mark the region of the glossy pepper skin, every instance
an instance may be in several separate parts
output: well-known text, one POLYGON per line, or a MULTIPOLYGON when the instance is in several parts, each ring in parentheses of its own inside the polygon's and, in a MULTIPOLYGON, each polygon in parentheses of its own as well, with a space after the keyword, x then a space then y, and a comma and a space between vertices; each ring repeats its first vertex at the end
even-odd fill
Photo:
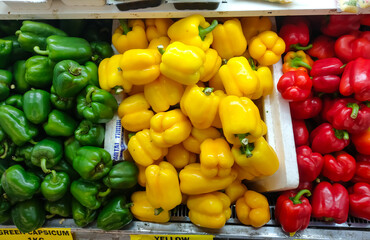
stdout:
POLYGON ((112 43, 116 49, 121 54, 130 49, 144 49, 148 47, 148 42, 145 31, 145 25, 143 20, 135 19, 137 20, 120 20, 120 25, 114 32, 112 36, 112 43))
POLYGON ((352 134, 351 137, 352 142, 359 153, 367 155, 370 155, 370 128, 368 128, 368 129, 358 134, 352 134))
POLYGON ((323 103, 320 97, 313 96, 311 93, 305 100, 299 101, 293 101, 289 102, 290 109, 292 118, 295 119, 300 120, 309 119, 319 115, 319 114, 323 108, 323 103))
POLYGON ((349 214, 352 216, 360 218, 367 220, 370 220, 370 184, 366 183, 356 183, 356 184, 348 189, 349 195, 349 214))
POLYGON ((64 112, 56 109, 54 109, 49 113, 47 123, 46 121, 43 125, 44 130, 48 136, 57 137, 61 136, 68 137, 74 135, 74 132, 78 125, 78 124, 75 119, 71 117, 71 116, 64 112))
POLYGON ((221 137, 221 135, 220 131, 213 127, 212 127, 205 129, 201 129, 195 128, 193 127, 191 131, 190 135, 187 139, 183 141, 184 148, 189 151, 198 154, 200 154, 200 146, 203 141, 209 138, 211 139, 215 139, 221 137))
POLYGON ((185 167, 187 165, 191 163, 195 163, 197 159, 197 156, 193 153, 185 149, 182 143, 180 143, 169 148, 166 156, 166 160, 170 163, 177 169, 181 169, 185 167))
POLYGON ((35 198, 18 203, 11 209, 11 217, 13 222, 18 229, 23 233, 28 233, 33 231, 39 228, 44 224, 45 220, 45 212, 44 207, 41 201, 35 198))
POLYGON ((264 16, 261 16, 257 17, 244 17, 240 18, 241 25, 243 30, 243 33, 248 43, 250 42, 251 38, 257 35, 262 32, 266 31, 271 30, 272 24, 271 19, 270 21, 269 17, 264 16))
POLYGON ((308 145, 309 135, 309 133, 306 125, 304 120, 300 120, 292 119, 293 132, 294 136, 295 146, 298 147, 304 145, 308 145))
POLYGON ((275 209, 275 218, 280 224, 283 230, 293 236, 297 231, 306 229, 308 227, 310 220, 312 209, 311 205, 308 199, 304 197, 304 195, 311 196, 311 192, 306 189, 300 191, 296 194, 293 192, 289 192, 282 194, 278 197, 275 209))
POLYGON ((52 85, 53 77, 53 71, 55 64, 51 60, 44 56, 35 55, 27 59, 25 65, 26 70, 25 71, 25 80, 30 86, 38 88, 48 88, 52 85))
POLYGON ((252 58, 257 60, 260 65, 267 66, 272 65, 276 63, 280 60, 281 56, 284 52, 286 47, 284 40, 278 36, 276 32, 270 31, 264 31, 251 39, 248 47, 250 55, 252 58))
POLYGON ((4 69, 9 65, 12 53, 13 45, 12 41, 3 39, 0 39, 0 58, 1 56, 0 64, 0 68, 3 69, 4 69))
POLYGON ((345 62, 349 62, 356 59, 357 58, 362 57, 368 59, 370 59, 370 31, 366 31, 362 32, 353 32, 352 34, 344 35, 343 35, 336 40, 334 50, 335 48, 335 53, 338 58, 345 62))
POLYGON ((314 62, 310 74, 312 78, 312 82, 314 90, 318 92, 330 93, 334 93, 339 90, 340 80, 340 76, 343 71, 343 63, 337 58, 333 57, 331 58, 321 59, 314 62))
POLYGON ((32 164, 41 168, 45 174, 50 172, 49 168, 50 168, 58 164, 61 159, 62 159, 63 155, 63 146, 62 142, 58 139, 52 138, 44 138, 44 139, 37 143, 33 148, 31 154, 31 160, 32 164))
POLYGON ((33 49, 37 54, 42 55, 46 55, 54 62, 58 62, 64 60, 72 60, 77 62, 83 64, 91 59, 92 55, 92 50, 89 43, 86 39, 77 37, 72 37, 56 35, 51 35, 46 40, 47 45, 45 50, 41 50, 39 46, 35 46, 33 49))
POLYGON ((77 150, 75 159, 73 161, 73 168, 80 174, 83 179, 90 180, 98 180, 102 178, 107 175, 112 167, 113 161, 112 163, 111 155, 105 149, 97 147, 89 146, 83 146, 77 150))
POLYGON ((177 21, 171 25, 168 29, 167 33, 172 42, 179 41, 185 44, 198 47, 205 51, 208 49, 214 40, 213 33, 215 28, 218 24, 217 20, 210 24, 206 21, 204 17, 198 14, 193 14, 193 15, 183 18, 177 21))
POLYGON ((230 200, 226 194, 219 192, 213 192, 204 194, 189 196, 187 202, 187 206, 189 210, 189 217, 192 223, 196 225, 196 226, 215 229, 219 229, 223 227, 226 223, 226 221, 230 218, 231 214, 230 204, 230 200))
POLYGON ((339 151, 334 154, 330 154, 324 155, 324 163, 323 168, 321 174, 326 177, 330 180, 334 182, 345 182, 350 181, 353 177, 355 173, 356 169, 356 162, 354 158, 349 154, 343 151, 339 151))
POLYGON ((10 94, 10 86, 12 82, 13 78, 13 76, 12 72, 6 70, 0 69, 0 101, 5 100, 10 94))
POLYGON ((303 18, 296 17, 294 21, 285 22, 281 27, 279 32, 279 36, 283 39, 286 45, 285 53, 291 50, 306 50, 310 49, 313 45, 308 45, 310 41, 310 37, 309 26, 307 25, 307 21, 303 18))
POLYGON ((270 210, 267 198, 263 195, 257 192, 248 189, 242 197, 237 200, 235 206, 237 218, 241 222, 245 225, 250 225, 256 228, 260 227, 267 223, 270 219, 270 210))
POLYGON ((355 15, 348 15, 344 16, 338 15, 330 15, 328 19, 324 19, 322 24, 321 27, 321 32, 328 36, 335 37, 339 37, 350 32, 355 30, 359 30, 361 22, 361 16, 355 15))
POLYGON ((169 27, 174 23, 172 19, 168 18, 158 18, 154 19, 145 19, 146 31, 146 35, 149 42, 153 40, 154 39, 165 36, 167 36, 167 32, 169 27))
POLYGON ((64 196, 64 197, 54 202, 48 201, 45 204, 45 211, 49 213, 51 213, 46 216, 47 219, 49 219, 56 216, 64 217, 68 217, 70 216, 72 212, 71 205, 70 196, 64 196))
POLYGON ((79 125, 76 129, 74 133, 75 137, 80 144, 84 146, 86 145, 98 147, 102 147, 105 135, 105 127, 100 124, 95 124, 90 121, 86 120, 82 120, 79 125))
POLYGON ((162 56, 160 66, 160 70, 161 74, 173 80, 182 84, 187 85, 196 84, 200 79, 201 74, 204 70, 205 52, 200 48, 195 46, 187 45, 178 41, 176 41, 168 45, 162 56), (179 65, 178 62, 182 62, 184 64, 179 65))
POLYGON ((103 59, 112 57, 114 53, 111 45, 109 42, 101 41, 94 41, 89 43, 92 51, 92 58, 91 58, 98 66, 103 59))
POLYGON ((324 164, 324 160, 323 156, 319 153, 315 152, 313 152, 309 146, 305 145, 296 148, 297 160, 298 167, 300 179, 300 181, 304 181, 311 182, 315 180, 320 174, 323 168, 324 164))
POLYGON ((74 97, 68 98, 61 97, 57 95, 53 86, 52 86, 50 90, 50 101, 52 105, 54 108, 62 111, 66 111, 72 109, 75 105, 75 99, 74 97))
POLYGON ((92 210, 86 207, 81 204, 74 198, 72 200, 72 216, 76 225, 80 227, 84 227, 95 220, 98 214, 97 210, 92 210))
POLYGON ((139 172, 138 168, 135 164, 134 162, 128 161, 124 161, 113 165, 113 166, 109 172, 104 178, 103 180, 104 184, 110 188, 115 189, 129 189, 133 187, 137 184, 137 177, 139 172))
POLYGON ((310 57, 310 56, 306 54, 303 50, 300 50, 295 52, 293 51, 288 51, 284 57, 282 70, 284 74, 285 73, 289 71, 293 71, 300 70, 308 72, 308 71, 312 69, 313 61, 310 57))
POLYGON ((29 143, 22 146, 16 148, 13 157, 12 155, 12 160, 19 162, 29 160, 31 159, 31 153, 34 145, 29 143))
POLYGON ((18 60, 20 61, 16 61, 13 65, 13 73, 15 89, 18 93, 22 94, 31 89, 30 85, 26 82, 25 78, 26 66, 26 60, 18 60))
POLYGON ((50 174, 47 175, 44 179, 41 184, 41 188, 40 189, 42 194, 45 198, 46 200, 54 202, 55 201, 62 199, 68 191, 69 189, 70 183, 70 179, 68 174, 64 172, 57 172, 53 169, 50 174))
POLYGON ((225 194, 229 197, 231 204, 235 204, 238 199, 244 196, 245 192, 248 190, 246 186, 241 180, 237 179, 225 189, 225 194))
POLYGON ((311 57, 315 57, 319 59, 331 58, 335 56, 334 48, 335 40, 334 38, 324 35, 320 35, 315 38, 314 39, 312 43, 312 48, 307 51, 307 52, 311 57))
POLYGON ((155 115, 151 109, 150 111, 150 106, 144 94, 145 93, 138 93, 127 97, 123 99, 118 108, 118 115, 121 119, 121 123, 123 128, 129 131, 136 132, 150 127, 150 119, 155 115))
POLYGON ((204 82, 208 82, 218 71, 222 63, 221 58, 216 50, 209 48, 211 49, 206 50, 205 53, 204 70, 201 75, 200 77, 200 81, 204 82))
POLYGON ((23 96, 19 94, 16 94, 12 95, 5 100, 5 105, 8 105, 13 106, 21 110, 23 110, 23 96))
POLYGON ((148 200, 147 196, 145 191, 136 191, 138 192, 134 192, 131 196, 131 200, 133 204, 130 208, 130 210, 135 218, 140 220, 141 221, 150 222, 161 223, 165 223, 169 221, 170 219, 170 211, 166 211, 164 210, 160 212, 160 213, 156 215, 155 213, 155 209, 148 200))
POLYGON ((312 85, 312 81, 309 76, 306 72, 301 70, 296 70, 298 71, 290 71, 283 74, 280 78, 277 84, 277 88, 278 90, 281 94, 284 99, 290 101, 302 101, 308 98, 311 92, 312 85))
POLYGON ((348 146, 350 142, 348 132, 342 130, 338 130, 334 128, 330 123, 323 123, 317 127, 311 132, 310 137, 311 147, 314 152, 318 152, 324 154, 343 150, 347 146, 348 146))
POLYGON ((44 90, 38 89, 34 89, 26 92, 23 96, 23 111, 26 117, 30 122, 34 124, 38 124, 42 123, 46 121, 51 110, 50 93, 44 90))
POLYGON ((339 90, 342 95, 347 96, 354 94, 354 98, 359 101, 370 101, 370 80, 369 82, 370 71, 368 67, 370 63, 370 59, 365 59, 361 57, 348 63, 347 64, 343 73, 340 83, 339 90))
POLYGON ((247 41, 243 33, 241 22, 236 18, 231 19, 227 20, 222 24, 218 24, 216 28, 214 29, 213 33, 213 37, 212 48, 216 50, 222 59, 229 59, 236 56, 241 56, 245 51, 247 47, 247 41))
POLYGON ((0 126, 2 129, 17 146, 20 146, 30 141, 35 137, 36 137, 38 133, 38 129, 29 122, 22 111, 12 106, 6 105, 2 105, 4 106, 0 106, 0 126))
POLYGON ((12 49, 11 54, 9 60, 10 60, 10 64, 14 64, 17 61, 24 60, 22 59, 27 59, 31 54, 23 49, 21 47, 19 42, 18 41, 18 37, 12 31, 11 35, 1 38, 4 40, 10 40, 12 43, 12 49))
POLYGON ((337 223, 343 223, 347 220, 349 209, 349 201, 347 189, 338 183, 331 184, 325 181, 319 183, 315 188, 312 194, 311 200, 312 212, 312 216, 319 219, 323 219, 326 221, 333 221, 337 223))

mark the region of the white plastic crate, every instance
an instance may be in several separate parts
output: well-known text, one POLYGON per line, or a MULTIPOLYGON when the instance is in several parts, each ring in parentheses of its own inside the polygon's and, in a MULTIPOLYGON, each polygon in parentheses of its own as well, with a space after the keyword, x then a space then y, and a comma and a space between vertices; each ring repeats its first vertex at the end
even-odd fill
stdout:
POLYGON ((34 10, 49 9, 51 6, 52 0, 0 0, 1 1, 7 5, 12 9, 21 10, 34 10))

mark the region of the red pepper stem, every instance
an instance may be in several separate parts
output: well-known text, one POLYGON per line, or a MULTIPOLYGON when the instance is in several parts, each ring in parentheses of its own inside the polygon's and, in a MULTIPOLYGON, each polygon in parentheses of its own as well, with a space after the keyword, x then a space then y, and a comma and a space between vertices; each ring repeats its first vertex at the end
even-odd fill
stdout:
POLYGON ((200 26, 198 26, 199 31, 199 35, 203 42, 207 34, 214 30, 218 24, 218 21, 217 20, 213 20, 211 24, 211 25, 206 28, 204 28, 200 26))
POLYGON ((339 139, 349 140, 347 139, 349 139, 349 135, 347 131, 343 130, 333 129, 334 131, 335 136, 339 139))
POLYGON ((157 48, 160 54, 163 55, 165 53, 164 46, 162 45, 158 45, 157 48))
POLYGON ((121 19, 119 20, 120 24, 121 27, 123 31, 124 36, 125 35, 127 35, 127 33, 131 31, 129 27, 128 28, 128 23, 126 19, 121 19))
POLYGON ((213 93, 214 88, 210 87, 206 87, 203 89, 203 93, 207 96, 211 95, 212 91, 213 93))
POLYGON ((41 50, 39 46, 35 46, 33 49, 37 54, 42 55, 49 55, 49 50, 41 50))
POLYGON ((292 49, 299 50, 304 50, 302 51, 308 50, 312 48, 312 44, 310 44, 306 46, 302 46, 299 44, 293 44, 289 47, 292 49))
POLYGON ((294 197, 290 198, 295 206, 295 204, 301 204, 302 202, 301 203, 300 198, 305 194, 307 194, 307 196, 311 196, 311 192, 307 189, 302 189, 304 190, 299 191, 294 197))
POLYGON ((358 115, 359 109, 359 105, 356 103, 349 103, 348 102, 347 107, 352 108, 352 112, 350 116, 352 119, 356 119, 358 115))
POLYGON ((46 164, 47 160, 46 158, 42 158, 40 161, 40 166, 42 170, 45 174, 49 174, 51 172, 48 168, 47 170, 46 164))

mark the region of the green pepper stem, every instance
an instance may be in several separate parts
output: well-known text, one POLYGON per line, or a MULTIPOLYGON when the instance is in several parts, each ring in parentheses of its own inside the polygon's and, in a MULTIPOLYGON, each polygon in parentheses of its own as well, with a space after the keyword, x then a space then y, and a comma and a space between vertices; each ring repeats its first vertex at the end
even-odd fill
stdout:
POLYGON ((132 137, 136 135, 136 133, 129 133, 128 135, 128 139, 129 141, 132 137))
POLYGON ((48 168, 47 170, 46 164, 47 160, 46 158, 42 158, 40 161, 40 166, 42 170, 45 174, 49 174, 51 172, 48 168))
POLYGON ((347 64, 345 64, 341 66, 340 69, 345 68, 347 64))
POLYGON ((99 59, 99 55, 96 54, 91 57, 92 61, 95 61, 99 59))
POLYGON ((45 216, 46 219, 50 219, 54 217, 56 214, 50 214, 45 216))
POLYGON ((58 181, 57 182, 58 178, 55 170, 53 170, 51 171, 52 177, 51 181, 54 183, 57 183, 58 181))
POLYGON ((2 143, 4 147, 4 151, 2 155, 0 155, 0 159, 4 159, 7 155, 7 154, 9 147, 7 142, 5 141, 2 143))
POLYGON ((128 35, 126 34, 132 30, 128 27, 128 21, 125 19, 121 19, 119 20, 120 24, 121 27, 123 31, 124 36, 125 35, 128 35))
POLYGON ((30 142, 29 143, 33 144, 34 145, 35 145, 39 142, 37 142, 32 139, 28 141, 30 142))
POLYGON ((114 90, 114 94, 119 94, 124 91, 124 88, 121 86, 116 86, 112 89, 114 90))
POLYGON ((304 67, 310 70, 313 68, 308 64, 301 60, 296 60, 294 61, 293 59, 292 63, 297 66, 304 67))
POLYGON ((87 103, 91 103, 92 99, 91 101, 91 97, 92 93, 96 90, 93 88, 89 89, 89 91, 87 93, 86 97, 86 101, 87 103))
POLYGON ((302 46, 299 44, 294 44, 290 45, 291 50, 292 49, 299 50, 303 50, 303 51, 311 49, 313 45, 311 44, 310 44, 306 46, 302 46))
POLYGON ((370 101, 366 101, 364 102, 363 103, 368 107, 370 107, 370 101))
POLYGON ((35 46, 33 49, 37 54, 44 55, 49 55, 50 51, 49 53, 49 50, 41 50, 39 46, 35 46))
POLYGON ((98 197, 104 197, 108 196, 111 192, 111 189, 109 188, 104 192, 100 192, 98 193, 98 197))
POLYGON ((252 70, 256 71, 257 69, 255 64, 253 58, 250 57, 248 60, 249 63, 252 69, 252 70))
POLYGON ((68 70, 70 74, 72 74, 74 76, 79 76, 81 73, 82 69, 79 67, 71 66, 68 70))
POLYGON ((217 20, 213 20, 211 24, 206 28, 204 28, 200 26, 198 26, 199 31, 199 35, 203 42, 207 34, 214 30, 218 24, 218 21, 217 20))
POLYGON ((211 94, 214 90, 214 88, 210 87, 206 87, 203 89, 203 93, 207 96, 211 95, 211 94))
POLYGON ((307 194, 307 196, 311 196, 311 192, 307 189, 304 189, 300 191, 296 194, 296 196, 290 198, 295 206, 295 204, 300 204, 302 203, 300 199, 304 194, 307 194))
POLYGON ((358 115, 359 109, 359 105, 356 103, 349 103, 348 102, 347 107, 352 108, 352 111, 350 116, 352 119, 356 119, 358 115))
POLYGON ((75 135, 85 135, 89 132, 92 127, 92 123, 89 121, 84 121, 84 123, 81 127, 81 124, 80 127, 75 131, 75 135))
POLYGON ((154 209, 154 215, 156 216, 160 214, 164 209, 160 207, 161 208, 158 208, 154 209))
POLYGON ((162 45, 158 45, 157 48, 160 54, 163 55, 165 53, 164 46, 162 45))
POLYGON ((22 33, 21 30, 17 30, 15 33, 16 36, 18 36, 22 33))
POLYGON ((324 217, 324 221, 329 222, 333 221, 335 219, 328 217, 324 217))
POLYGON ((335 136, 339 139, 349 140, 347 139, 349 139, 349 135, 347 131, 343 130, 333 129, 334 131, 335 136))

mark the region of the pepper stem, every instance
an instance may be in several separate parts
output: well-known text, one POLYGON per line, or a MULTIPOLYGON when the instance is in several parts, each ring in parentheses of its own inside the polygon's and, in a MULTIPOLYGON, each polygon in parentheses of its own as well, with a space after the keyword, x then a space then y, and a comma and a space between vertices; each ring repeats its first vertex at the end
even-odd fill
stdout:
POLYGON ((71 66, 68 70, 70 74, 72 74, 74 76, 79 76, 81 73, 82 69, 79 67, 71 66))
POLYGON ((211 25, 206 28, 204 28, 200 26, 198 26, 199 34, 200 37, 203 42, 207 34, 214 30, 218 24, 218 21, 217 20, 213 20, 211 24, 211 25))
POLYGON ((203 93, 207 96, 211 95, 212 91, 213 93, 214 88, 210 87, 206 87, 203 89, 203 93))
POLYGON ((156 216, 160 214, 164 209, 160 207, 161 208, 158 208, 154 209, 154 215, 156 216))
POLYGON ((347 139, 349 139, 349 135, 347 131, 343 130, 333 129, 334 131, 335 136, 339 139, 349 140, 347 139))
POLYGON ((46 219, 50 219, 54 217, 56 214, 49 214, 51 215, 46 215, 45 217, 46 219))
POLYGON ((240 149, 243 155, 244 154, 245 154, 247 158, 251 157, 253 156, 252 152, 254 148, 254 144, 253 143, 249 143, 249 141, 247 137, 250 134, 238 134, 237 137, 238 135, 241 145, 240 149))
POLYGON ((86 97, 86 101, 87 103, 91 103, 92 99, 91 101, 91 97, 92 93, 96 90, 93 88, 89 89, 89 91, 87 93, 86 97))
POLYGON ((125 35, 128 35, 126 34, 132 30, 128 27, 128 21, 125 19, 121 19, 119 20, 120 24, 121 27, 123 31, 124 36, 125 35))
POLYGON ((352 119, 356 119, 358 115, 359 109, 359 105, 356 103, 349 103, 348 102, 347 107, 352 108, 352 112, 350 116, 352 119))
POLYGON ((292 60, 292 63, 293 67, 300 67, 298 66, 302 67, 306 67, 304 68, 311 70, 312 68, 310 65, 305 62, 301 60, 292 60))
POLYGON ((49 53, 49 50, 41 50, 39 46, 35 46, 33 49, 37 54, 44 55, 49 55, 50 51, 49 53))
POLYGON ((250 57, 248 60, 249 63, 252 69, 252 70, 256 71, 257 69, 255 64, 253 58, 250 57))
POLYGON ((307 196, 311 196, 311 192, 307 189, 304 189, 300 191, 296 194, 296 196, 290 198, 295 206, 295 204, 300 204, 302 203, 300 199, 304 194, 307 194, 307 196))
POLYGON ((84 123, 81 127, 76 130, 75 135, 85 135, 89 132, 92 127, 92 123, 89 121, 84 121, 84 123))
POLYGON ((49 174, 51 172, 48 168, 47 170, 46 164, 47 160, 46 158, 42 158, 40 161, 40 166, 42 170, 45 174, 49 174))
POLYGON ((51 181, 54 183, 57 183, 57 179, 58 181, 57 176, 57 175, 55 170, 53 170, 51 171, 52 177, 51 181))
POLYGON ((299 44, 294 44, 290 45, 291 50, 292 49, 299 50, 303 50, 303 51, 311 49, 313 45, 311 44, 310 44, 306 46, 302 46, 299 44))
POLYGON ((136 135, 136 133, 129 133, 128 135, 128 139, 129 141, 132 137, 136 135))
POLYGON ((158 45, 157 48, 160 54, 163 55, 165 53, 164 46, 162 45, 158 45))
POLYGON ((5 141, 2 143, 4 147, 4 151, 2 155, 0 155, 0 159, 4 159, 7 155, 7 154, 9 147, 7 142, 5 141))
POLYGON ((116 86, 112 89, 114 90, 114 94, 119 94, 124 91, 124 88, 121 86, 116 86))
POLYGON ((111 189, 109 188, 104 192, 100 192, 98 193, 98 197, 104 197, 108 196, 111 192, 111 189))

